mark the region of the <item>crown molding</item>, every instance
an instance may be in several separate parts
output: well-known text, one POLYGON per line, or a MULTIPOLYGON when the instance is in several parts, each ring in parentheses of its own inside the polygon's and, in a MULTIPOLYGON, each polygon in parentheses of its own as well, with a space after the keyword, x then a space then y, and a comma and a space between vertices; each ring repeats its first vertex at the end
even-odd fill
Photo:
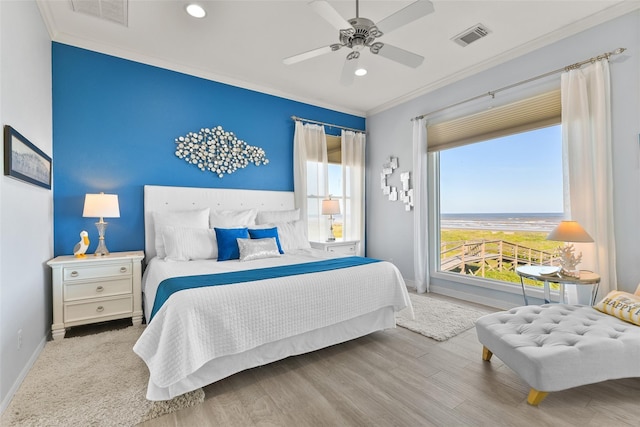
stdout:
POLYGON ((366 118, 397 106, 466 78, 487 70, 511 60, 532 52, 536 50, 554 43, 636 10, 640 10, 640 2, 636 0, 626 0, 567 26, 488 59, 474 66, 457 73, 452 74, 431 84, 422 87, 400 97, 395 98, 372 109, 366 111, 366 118))
POLYGON ((100 53, 173 71, 217 82, 282 98, 364 118, 365 111, 348 108, 344 106, 323 102, 313 99, 302 97, 291 93, 260 85, 223 75, 169 61, 142 53, 137 51, 124 49, 104 42, 74 36, 57 30, 48 1, 42 0, 35 0, 52 41, 77 47, 100 53))
POLYGON ((239 79, 155 57, 138 51, 130 50, 99 41, 83 38, 60 32, 56 27, 48 0, 35 0, 52 41, 61 43, 165 69, 221 83, 331 110, 364 118, 377 114, 476 74, 482 72, 588 29, 636 10, 640 9, 640 2, 636 0, 625 0, 606 9, 567 26, 488 59, 474 66, 470 67, 383 103, 369 110, 360 110, 321 101, 239 79))
POLYGON ((49 3, 43 0, 36 0, 36 4, 38 8, 43 19, 43 21, 52 41, 54 40, 55 30, 53 24, 54 20, 53 19, 53 15, 50 8, 49 3))
POLYGON ((137 51, 129 50, 94 40, 80 38, 64 33, 57 33, 53 41, 124 59, 173 71, 204 79, 274 96, 308 104, 359 117, 365 117, 364 111, 350 109, 343 106, 320 102, 314 99, 309 99, 272 88, 237 79, 227 76, 188 66, 141 53, 137 51))

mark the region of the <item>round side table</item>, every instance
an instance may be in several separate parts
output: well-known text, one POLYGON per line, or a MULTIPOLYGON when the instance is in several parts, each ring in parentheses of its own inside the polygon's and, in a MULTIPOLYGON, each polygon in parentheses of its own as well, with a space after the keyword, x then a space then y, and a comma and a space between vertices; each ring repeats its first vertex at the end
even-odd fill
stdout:
POLYGON ((565 303, 565 293, 564 284, 579 285, 587 285, 591 286, 591 293, 590 304, 593 305, 596 299, 601 276, 593 272, 585 270, 580 270, 580 278, 565 276, 561 275, 559 267, 545 266, 521 266, 516 268, 516 272, 520 278, 525 305, 528 305, 528 299, 525 291, 524 278, 544 282, 544 299, 545 303, 550 303, 550 283, 554 283, 559 284, 560 288, 559 292, 560 296, 559 303, 565 303))

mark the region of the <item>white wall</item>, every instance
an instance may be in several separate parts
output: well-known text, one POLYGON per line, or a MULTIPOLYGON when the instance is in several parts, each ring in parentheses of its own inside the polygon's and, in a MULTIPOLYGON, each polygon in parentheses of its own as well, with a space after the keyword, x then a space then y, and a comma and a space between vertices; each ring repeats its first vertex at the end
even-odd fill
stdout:
MULTIPOLYGON (((53 255, 53 225, 52 191, 0 175, 0 412, 4 410, 45 343, 51 322, 51 274, 46 263, 53 255), (18 351, 18 330, 22 330, 22 345, 18 351)), ((10 1, 2 0, 0 6, 0 123, 10 125, 51 157, 52 148, 51 41, 35 1, 10 1)))
MULTIPOLYGON (((638 245, 640 235, 640 10, 628 14, 585 31, 390 109, 367 118, 368 141, 367 146, 367 256, 394 261, 409 282, 413 277, 413 213, 404 212, 401 202, 389 202, 382 194, 379 183, 382 162, 390 155, 399 156, 400 168, 394 172, 391 185, 400 185, 399 172, 411 169, 412 124, 411 118, 489 91, 625 46, 628 51, 612 59, 611 71, 612 81, 612 120, 613 144, 615 236, 616 240, 618 288, 632 292, 640 281, 640 264, 638 260, 638 245)), ((522 299, 520 295, 460 285, 435 279, 431 281, 433 290, 486 303, 502 301, 501 306, 521 305, 522 299)), ((559 74, 551 79, 496 96, 495 103, 505 102, 517 95, 518 91, 535 92, 553 86, 559 87, 559 74)), ((438 66, 427 62, 424 66, 438 66)), ((477 43, 489 42, 488 38, 477 43)))

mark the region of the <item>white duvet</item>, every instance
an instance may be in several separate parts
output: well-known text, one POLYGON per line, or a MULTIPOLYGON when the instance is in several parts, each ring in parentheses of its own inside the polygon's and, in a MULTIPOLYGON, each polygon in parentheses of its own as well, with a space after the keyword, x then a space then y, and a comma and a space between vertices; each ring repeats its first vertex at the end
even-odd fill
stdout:
MULTIPOLYGON (((199 375, 198 370, 215 359, 224 359, 250 351, 266 344, 301 335, 357 318, 387 307, 397 311, 412 306, 401 274, 392 263, 378 262, 357 267, 228 285, 191 289, 178 292, 171 296, 148 324, 133 350, 147 363, 150 374, 147 398, 154 400, 172 398, 174 393, 159 394, 156 390, 172 390, 187 391, 184 385, 177 385, 199 375)), ((147 320, 152 308, 157 286, 163 280, 170 277, 206 274, 316 261, 331 256, 326 252, 307 249, 286 254, 280 257, 247 262, 233 261, 218 262, 214 260, 182 262, 169 262, 154 258, 149 264, 144 276, 145 312, 147 320)))

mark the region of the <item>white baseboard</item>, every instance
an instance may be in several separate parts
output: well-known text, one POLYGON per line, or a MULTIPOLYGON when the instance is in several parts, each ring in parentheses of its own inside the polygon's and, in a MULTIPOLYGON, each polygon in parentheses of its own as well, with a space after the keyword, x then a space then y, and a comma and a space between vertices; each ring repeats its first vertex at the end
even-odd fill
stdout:
POLYGON ((2 415, 9 405, 13 397, 16 393, 37 359, 41 353, 47 341, 47 336, 45 335, 29 359, 27 363, 1 403, 0 406, 0 415, 2 415))
MULTIPOLYGON (((440 286, 432 284, 430 287, 430 292, 455 298, 464 301, 485 305, 491 307, 507 310, 516 307, 517 305, 499 299, 481 296, 475 294, 471 294, 452 289, 448 287, 440 286)), ((404 280, 408 288, 416 289, 415 281, 411 280, 404 280)))
POLYGON ((430 285, 430 292, 443 295, 462 300, 504 310, 508 310, 519 305, 516 304, 512 304, 502 300, 488 297, 481 296, 474 294, 470 294, 456 290, 450 289, 451 288, 435 285, 430 285))

